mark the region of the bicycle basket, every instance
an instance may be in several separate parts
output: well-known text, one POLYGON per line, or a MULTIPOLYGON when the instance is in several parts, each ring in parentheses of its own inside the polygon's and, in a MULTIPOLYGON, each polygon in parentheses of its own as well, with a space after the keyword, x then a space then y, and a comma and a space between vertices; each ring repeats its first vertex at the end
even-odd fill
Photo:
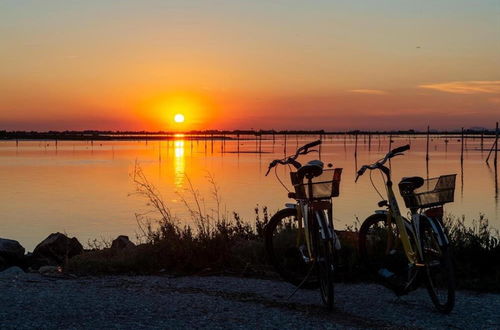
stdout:
MULTIPOLYGON (((333 169, 325 169, 321 175, 312 179, 312 199, 326 199, 339 196, 339 191, 342 168, 337 168, 333 169)), ((291 172, 291 181, 294 186, 295 190, 295 198, 300 199, 305 199, 309 198, 309 190, 307 181, 305 178, 304 182, 298 182, 296 172, 291 172)))
POLYGON ((407 208, 424 208, 442 205, 454 201, 454 196, 456 173, 451 175, 443 175, 439 177, 424 180, 423 186, 410 192, 406 191, 400 191, 407 208))

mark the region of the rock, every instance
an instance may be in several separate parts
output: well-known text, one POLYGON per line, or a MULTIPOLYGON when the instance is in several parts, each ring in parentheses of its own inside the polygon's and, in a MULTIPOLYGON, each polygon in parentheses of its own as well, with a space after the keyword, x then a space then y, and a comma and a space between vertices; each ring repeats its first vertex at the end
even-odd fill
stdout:
POLYGON ((134 243, 129 240, 128 236, 123 235, 119 235, 115 240, 113 240, 111 247, 112 250, 119 250, 128 248, 132 248, 136 246, 134 243))
POLYGON ((14 266, 12 267, 10 267, 0 273, 0 277, 8 277, 15 276, 24 275, 25 273, 20 267, 14 266))
POLYGON ((75 237, 69 238, 65 235, 61 233, 52 233, 44 240, 36 246, 33 252, 33 257, 38 260, 48 259, 50 261, 54 261, 58 264, 65 263, 66 260, 76 255, 83 253, 83 247, 80 243, 75 237))
POLYGON ((59 275, 61 272, 61 268, 57 266, 41 266, 38 271, 40 274, 48 276, 53 275, 59 275))
POLYGON ((20 259, 23 258, 25 251, 24 247, 21 246, 19 242, 14 240, 8 239, 0 238, 0 256, 4 258, 4 259, 13 260, 15 261, 20 259))

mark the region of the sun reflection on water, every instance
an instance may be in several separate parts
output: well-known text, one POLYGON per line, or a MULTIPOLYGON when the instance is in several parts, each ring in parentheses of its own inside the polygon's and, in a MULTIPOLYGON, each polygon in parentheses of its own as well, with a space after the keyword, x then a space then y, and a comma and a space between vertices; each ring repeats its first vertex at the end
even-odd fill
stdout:
POLYGON ((175 174, 174 179, 174 183, 176 187, 181 188, 183 187, 185 174, 185 149, 184 151, 185 145, 184 140, 174 140, 174 169, 175 174))

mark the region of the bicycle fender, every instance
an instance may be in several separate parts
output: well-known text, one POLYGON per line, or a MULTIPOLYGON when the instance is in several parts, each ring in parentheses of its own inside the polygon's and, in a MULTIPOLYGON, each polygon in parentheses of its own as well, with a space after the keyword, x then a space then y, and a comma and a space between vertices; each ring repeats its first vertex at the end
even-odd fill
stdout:
MULTIPOLYGON (((413 227, 409 221, 404 217, 403 218, 405 225, 406 230, 412 234, 413 236, 414 234, 414 232, 413 227)), ((375 210, 375 212, 373 213, 378 214, 387 215, 390 213, 386 210, 375 210)))
POLYGON ((423 215, 421 215, 420 221, 427 219, 431 226, 433 230, 433 231, 437 233, 438 244, 441 246, 445 246, 449 245, 449 241, 446 234, 444 232, 443 228, 441 224, 437 219, 433 218, 423 215))

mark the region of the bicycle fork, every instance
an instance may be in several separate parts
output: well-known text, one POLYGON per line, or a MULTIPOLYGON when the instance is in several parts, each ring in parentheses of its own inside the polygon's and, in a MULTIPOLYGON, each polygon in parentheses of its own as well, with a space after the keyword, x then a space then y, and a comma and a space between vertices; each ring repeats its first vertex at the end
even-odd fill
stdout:
MULTIPOLYGON (((333 247, 337 250, 341 250, 341 245, 337 235, 334 230, 333 225, 333 220, 330 212, 326 212, 326 209, 313 210, 307 202, 299 202, 296 206, 299 213, 299 217, 303 220, 304 232, 306 246, 299 248, 303 259, 307 264, 315 260, 314 248, 312 247, 311 236, 311 220, 310 218, 312 215, 317 226, 313 226, 319 231, 320 239, 334 242, 333 243, 333 247)), ((312 230, 317 230, 313 228, 312 230)))

